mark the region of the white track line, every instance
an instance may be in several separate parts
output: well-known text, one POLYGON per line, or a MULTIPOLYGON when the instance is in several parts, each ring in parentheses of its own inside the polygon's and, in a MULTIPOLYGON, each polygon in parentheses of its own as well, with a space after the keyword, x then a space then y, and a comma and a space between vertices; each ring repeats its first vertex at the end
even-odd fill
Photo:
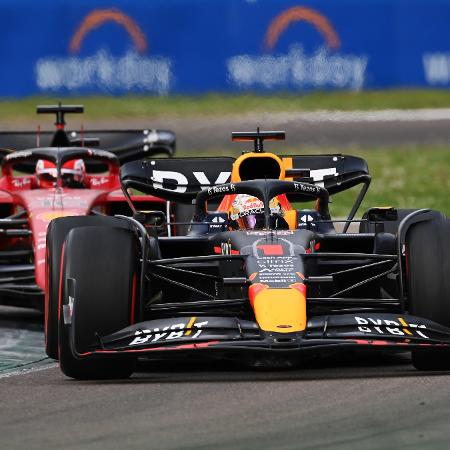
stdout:
POLYGON ((398 109, 393 109, 366 111, 341 111, 323 110, 307 112, 279 112, 253 113, 245 114, 246 118, 253 117, 270 116, 273 120, 286 122, 293 121, 316 123, 332 122, 335 123, 362 123, 385 122, 418 122, 441 121, 450 120, 450 108, 436 108, 434 109, 408 109, 404 110, 398 109))
POLYGON ((7 378, 15 376, 24 375, 35 372, 46 370, 57 367, 59 363, 51 363, 49 364, 36 366, 20 368, 9 372, 1 373, 0 374, 0 379, 5 378, 7 378))

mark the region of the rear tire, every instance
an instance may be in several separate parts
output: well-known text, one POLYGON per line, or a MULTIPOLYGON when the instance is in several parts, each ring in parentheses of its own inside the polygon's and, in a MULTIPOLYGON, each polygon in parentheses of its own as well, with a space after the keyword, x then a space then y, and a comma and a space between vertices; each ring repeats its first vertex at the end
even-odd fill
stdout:
POLYGON ((104 336, 124 328, 134 323, 134 314, 136 306, 138 247, 137 237, 129 230, 106 227, 83 227, 71 231, 66 239, 63 267, 64 286, 62 296, 63 305, 68 303, 68 278, 75 280, 75 297, 71 325, 66 325, 61 317, 59 324, 59 345, 60 367, 64 374, 75 379, 116 379, 129 377, 134 370, 135 357, 116 357, 110 354, 104 359, 89 356, 92 345, 98 344, 98 336, 104 336), (74 332, 74 345, 77 355, 72 350, 70 343, 70 332, 74 332))
POLYGON ((75 228, 87 226, 109 226, 113 227, 131 229, 130 225, 127 221, 113 217, 103 216, 73 216, 59 218, 52 221, 47 230, 46 244, 47 248, 46 261, 46 282, 45 305, 45 349, 48 356, 56 360, 58 359, 58 309, 61 267, 61 260, 63 245, 69 232, 75 228))
MULTIPOLYGON (((450 326, 450 219, 441 219, 417 223, 411 227, 406 238, 407 260, 407 282, 409 302, 409 312, 416 316, 431 320, 449 328, 450 326)), ((420 370, 450 370, 450 350, 434 349, 418 349, 412 351, 412 360, 415 367, 420 370)))

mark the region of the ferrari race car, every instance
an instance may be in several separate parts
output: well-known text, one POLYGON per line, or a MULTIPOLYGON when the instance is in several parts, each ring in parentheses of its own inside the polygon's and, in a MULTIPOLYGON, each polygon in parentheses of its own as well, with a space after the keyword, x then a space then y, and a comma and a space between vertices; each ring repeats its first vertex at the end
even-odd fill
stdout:
POLYGON ((233 132, 233 140, 254 141, 254 150, 236 158, 196 158, 135 161, 121 167, 121 182, 125 193, 131 188, 169 200, 192 204, 193 217, 186 236, 158 237, 157 227, 146 227, 146 214, 135 210, 133 217, 105 217, 102 224, 92 224, 86 219, 58 218, 49 232, 49 241, 57 233, 67 233, 63 245, 50 247, 50 251, 62 253, 61 267, 50 267, 54 258, 48 258, 50 272, 59 273, 60 285, 48 294, 54 319, 46 339, 51 339, 64 374, 77 379, 116 378, 131 376, 137 358, 157 359, 198 357, 228 359, 259 367, 289 367, 310 356, 342 350, 373 349, 412 351, 413 365, 419 369, 446 369, 450 367, 450 221, 441 213, 429 210, 397 210, 393 208, 372 208, 358 221, 352 220, 371 181, 364 159, 345 155, 278 156, 263 150, 264 139, 284 139, 284 132, 233 132), (329 211, 330 196, 360 184, 361 190, 347 220, 332 220, 329 211), (357 232, 347 232, 352 222, 358 226, 357 232), (340 232, 335 231, 340 221, 344 224, 340 232))
MULTIPOLYGON (((56 132, 1 132, 0 138, 2 173, 0 184, 0 303, 44 309, 46 242, 46 230, 53 218, 67 216, 129 214, 130 209, 120 187, 119 168, 121 163, 156 154, 172 156, 175 149, 175 137, 172 132, 161 130, 135 130, 93 131, 94 137, 85 136, 83 132, 65 132, 65 113, 83 113, 83 106, 58 105, 54 106, 37 106, 37 113, 56 114, 56 132), (98 146, 101 140, 104 150, 94 149, 91 146, 98 146)), ((153 196, 142 196, 134 199, 145 210, 153 210, 165 217, 167 202, 153 196)), ((97 220, 94 216, 87 220, 97 220)), ((58 263, 58 256, 54 263, 58 263)))

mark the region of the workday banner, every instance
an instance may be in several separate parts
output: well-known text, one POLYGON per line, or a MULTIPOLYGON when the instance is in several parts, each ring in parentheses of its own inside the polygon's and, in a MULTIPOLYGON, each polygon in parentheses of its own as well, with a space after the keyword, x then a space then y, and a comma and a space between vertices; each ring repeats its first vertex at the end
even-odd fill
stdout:
POLYGON ((121 94, 128 93, 164 95, 215 92, 268 92, 337 89, 354 90, 403 87, 450 87, 450 40, 447 36, 450 19, 450 0, 150 0, 0 0, 0 96, 25 96, 39 94, 121 94))

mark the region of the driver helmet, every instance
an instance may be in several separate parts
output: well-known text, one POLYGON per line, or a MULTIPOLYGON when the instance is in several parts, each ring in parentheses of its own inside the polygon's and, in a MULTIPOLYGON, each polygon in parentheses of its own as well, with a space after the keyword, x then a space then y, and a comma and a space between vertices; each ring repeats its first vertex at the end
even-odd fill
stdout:
MULTIPOLYGON (((85 179, 86 171, 85 165, 83 159, 77 159, 66 162, 61 169, 62 185, 65 187, 82 187, 85 179)), ((36 174, 39 186, 42 188, 47 188, 55 186, 57 179, 57 171, 56 166, 53 162, 45 160, 38 160, 36 166, 36 174)))
MULTIPOLYGON (((247 230, 260 229, 264 229, 264 203, 259 199, 253 196, 245 194, 238 194, 233 201, 231 207, 229 214, 231 229, 247 230)), ((284 211, 280 204, 279 200, 275 196, 269 203, 271 222, 270 226, 274 228, 285 228, 286 222, 283 218, 284 211)))

